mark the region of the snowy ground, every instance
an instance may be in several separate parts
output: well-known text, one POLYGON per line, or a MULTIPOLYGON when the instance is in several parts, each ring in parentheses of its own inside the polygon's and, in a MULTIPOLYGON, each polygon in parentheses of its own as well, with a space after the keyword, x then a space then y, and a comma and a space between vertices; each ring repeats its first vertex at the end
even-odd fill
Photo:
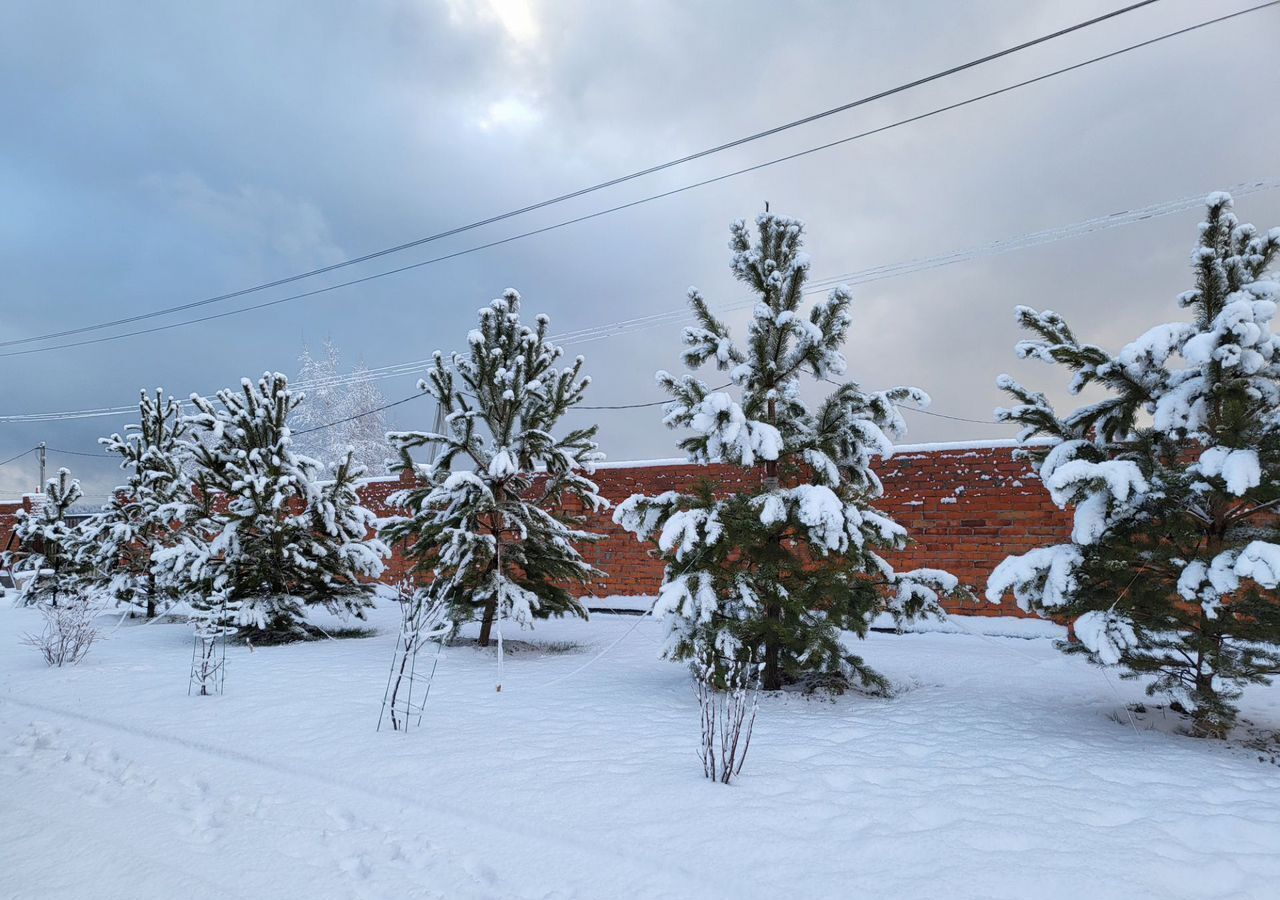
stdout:
MULTIPOLYGON (((697 897, 1275 897, 1280 889, 1280 768, 1248 751, 1202 742, 1112 717, 1142 692, 1054 650, 1050 641, 951 634, 872 635, 864 653, 903 689, 894 699, 772 697, 764 701, 744 774, 731 788, 704 781, 695 755, 697 710, 682 667, 655 659, 659 623, 624 615, 542 625, 536 640, 579 642, 575 652, 508 658, 504 692, 495 695, 493 656, 473 648, 450 649, 441 664, 423 728, 406 736, 374 731, 390 656, 394 609, 379 610, 377 637, 258 649, 231 647, 225 697, 186 697, 190 633, 181 624, 124 625, 76 669, 50 670, 17 637, 38 624, 34 612, 0 608, 0 896, 19 898, 124 898, 697 897)), ((1261 726, 1280 727, 1280 687, 1247 694, 1246 714, 1261 726)))

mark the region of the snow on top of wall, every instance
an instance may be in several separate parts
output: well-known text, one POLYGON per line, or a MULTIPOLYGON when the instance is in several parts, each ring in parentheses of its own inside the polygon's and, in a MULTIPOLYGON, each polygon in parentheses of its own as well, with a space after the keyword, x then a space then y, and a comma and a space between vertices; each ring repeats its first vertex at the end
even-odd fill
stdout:
POLYGON ((389 475, 382 475, 362 477, 356 481, 357 486, 366 484, 381 483, 398 483, 402 477, 398 474, 391 474, 389 475))
POLYGON ((593 467, 597 470, 608 469, 638 468, 663 467, 677 465, 700 465, 691 462, 685 457, 638 460, 608 461, 598 463, 593 467))
MULTIPOLYGON (((1012 449, 1022 446, 1044 445, 1052 442, 1046 439, 1035 439, 1023 442, 1013 439, 995 439, 991 440, 977 440, 906 444, 895 445, 893 454, 935 452, 948 452, 990 449, 1012 449)), ((651 459, 604 461, 595 464, 594 470, 653 468, 676 466, 701 466, 685 457, 668 457, 651 459)), ((399 475, 384 475, 360 479, 365 483, 398 481, 399 475)))
MULTIPOLYGON (((894 455, 905 453, 946 452, 989 449, 1012 449, 1022 446, 1044 445, 1052 442, 1046 439, 1035 439, 1023 442, 1011 438, 1007 439, 975 440, 906 444, 894 445, 894 455)), ((595 469, 611 469, 661 467, 677 465, 698 465, 683 457, 639 460, 608 461, 596 464, 595 469)))
POLYGON ((894 455, 905 453, 928 452, 944 452, 989 449, 1015 449, 1022 446, 1046 445, 1053 442, 1047 439, 1035 439, 1021 442, 1016 439, 992 439, 988 440, 977 440, 904 444, 894 445, 894 455))

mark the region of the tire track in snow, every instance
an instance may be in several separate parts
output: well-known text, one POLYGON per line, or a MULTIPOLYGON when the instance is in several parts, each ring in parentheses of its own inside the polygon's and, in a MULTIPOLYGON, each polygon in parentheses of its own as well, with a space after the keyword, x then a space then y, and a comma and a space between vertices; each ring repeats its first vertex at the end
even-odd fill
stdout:
MULTIPOLYGON (((104 844, 118 848, 111 857, 133 858, 128 875, 98 883, 91 852, 88 870, 70 876, 79 885, 65 890, 48 882, 46 871, 0 864, 0 896, 31 897, 30 885, 40 884, 43 896, 83 900, 83 885, 94 884, 94 900, 133 900, 138 897, 240 898, 283 897, 379 900, 408 893, 415 898, 441 900, 466 897, 525 896, 516 885, 459 854, 443 852, 421 833, 409 838, 339 807, 328 806, 329 822, 317 814, 313 798, 291 798, 269 803, 284 818, 261 814, 267 795, 251 800, 236 792, 213 791, 204 779, 173 778, 154 767, 140 768, 127 755, 141 744, 121 749, 102 739, 85 741, 85 730, 71 723, 69 731, 33 723, 13 739, 14 752, 0 754, 0 770, 11 762, 18 778, 44 775, 39 829, 48 841, 73 843, 90 847, 104 844), (201 847, 204 860, 211 854, 248 863, 236 885, 213 880, 207 866, 169 864, 164 845, 176 841, 201 847), (137 835, 167 835, 161 853, 139 850, 137 835), (257 866, 247 848, 268 848, 268 859, 257 866), (449 883, 449 888, 423 893, 422 884, 449 883), (19 889, 6 892, 6 877, 19 889), (268 881, 280 872, 284 881, 268 881), (283 842, 272 836, 286 833, 283 842), (147 889, 134 889, 143 880, 147 889)), ((76 861, 83 871, 86 858, 77 855, 76 861)), ((61 866, 55 873, 67 885, 61 866)), ((29 808, 18 800, 14 809, 29 808)))
MULTIPOLYGON (((570 835, 548 836, 433 803, 425 804, 415 798, 367 786, 336 776, 319 776, 306 770, 319 767, 300 764, 288 766, 241 751, 194 739, 168 734, 141 726, 122 723, 89 714, 5 695, 0 701, 33 711, 62 717, 100 728, 152 741, 186 748, 210 756, 242 764, 287 777, 345 791, 400 807, 413 806, 433 816, 450 818, 463 826, 516 840, 516 846, 538 843, 552 854, 562 855, 570 849, 626 864, 632 871, 631 890, 637 890, 636 896, 685 896, 695 892, 701 897, 731 896, 737 898, 758 895, 757 885, 728 885, 708 879, 705 875, 673 863, 669 858, 657 859, 611 846, 604 846, 570 835), (668 882, 661 888, 652 883, 657 880, 668 882)), ((605 888, 598 883, 592 886, 597 892, 605 888)), ((563 890, 564 886, 557 883, 554 890, 563 890)), ((561 871, 574 871, 572 865, 561 871)))

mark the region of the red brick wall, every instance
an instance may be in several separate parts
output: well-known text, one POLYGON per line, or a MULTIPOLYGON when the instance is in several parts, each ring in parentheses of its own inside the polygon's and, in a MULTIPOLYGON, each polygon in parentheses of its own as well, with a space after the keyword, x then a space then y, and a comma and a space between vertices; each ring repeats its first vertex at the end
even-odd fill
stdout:
MULTIPOLYGON (((412 485, 412 479, 405 476, 399 478, 385 477, 374 479, 364 484, 359 491, 363 504, 380 517, 385 517, 404 514, 403 510, 391 508, 387 504, 387 497, 392 493, 412 485)), ((401 546, 392 546, 392 557, 386 561, 386 568, 380 580, 391 585, 406 575, 409 566, 403 555, 401 546)))
POLYGON ((905 447, 877 468, 885 487, 885 496, 876 506, 907 528, 914 542, 906 551, 887 556, 900 569, 931 566, 951 572, 976 594, 975 601, 948 605, 949 611, 991 615, 1020 615, 1020 611, 1010 600, 998 606, 981 598, 987 576, 1007 555, 1023 553, 1038 546, 1065 540, 1071 531, 1071 514, 1058 509, 1026 462, 1014 459, 1012 447, 992 446, 915 451, 905 447))
MULTIPOLYGON (((988 574, 1005 556, 1064 539, 1070 532, 1070 515, 1056 508, 1026 462, 1015 460, 1010 446, 907 446, 876 467, 886 491, 877 506, 907 528, 914 542, 905 552, 886 555, 898 568, 932 567, 950 571, 978 595, 974 602, 950 604, 948 609, 972 614, 1016 615, 1020 612, 1010 603, 995 606, 980 598, 988 574)), ((606 536, 604 540, 582 548, 585 559, 608 575, 589 586, 595 596, 656 594, 664 567, 651 553, 652 544, 640 542, 611 522, 611 510, 589 516, 587 529, 606 536)), ((685 490, 702 477, 728 488, 742 483, 742 471, 732 466, 696 466, 676 460, 634 464, 608 464, 594 475, 602 494, 615 505, 634 493, 654 494, 669 490, 685 490)), ((385 496, 403 485, 389 480, 372 482, 364 491, 365 502, 379 515, 395 514, 385 506, 385 496)), ((403 562, 396 555, 390 571, 403 572, 403 562)))
MULTIPOLYGON (((1007 555, 1066 538, 1070 530, 1070 515, 1056 508, 1026 463, 1014 459, 1012 447, 1001 445, 901 447, 895 456, 876 467, 887 492, 877 506, 907 528, 915 542, 904 552, 888 555, 894 565, 904 569, 925 566, 949 570, 980 596, 975 602, 950 606, 953 611, 1005 616, 1019 613, 1013 604, 990 605, 980 597, 988 573, 1007 555)), ((583 548, 584 558, 609 575, 590 585, 595 596, 654 594, 661 583, 662 564, 651 555, 652 545, 639 542, 612 523, 610 511, 590 516, 587 529, 606 536, 603 541, 583 548)), ((611 464, 598 470, 595 477, 603 495, 615 505, 634 493, 653 494, 668 490, 683 490, 706 476, 726 489, 742 483, 742 471, 730 466, 697 466, 674 460, 635 464, 611 464)), ((381 517, 398 513, 386 505, 387 495, 407 485, 404 479, 385 478, 371 481, 360 490, 366 505, 381 517)), ((392 581, 403 573, 406 565, 397 547, 383 580, 392 581)), ((7 540, 14 512, 0 505, 0 542, 7 540)))
POLYGON ((0 503, 0 553, 7 549, 13 530, 17 523, 16 515, 17 511, 23 508, 23 504, 20 500, 10 502, 0 503))

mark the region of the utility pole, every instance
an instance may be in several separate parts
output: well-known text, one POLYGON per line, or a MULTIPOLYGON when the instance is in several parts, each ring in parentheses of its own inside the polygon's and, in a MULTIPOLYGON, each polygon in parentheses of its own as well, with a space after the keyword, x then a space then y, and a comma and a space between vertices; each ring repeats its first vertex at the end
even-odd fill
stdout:
POLYGON ((42 441, 37 446, 39 465, 39 480, 37 486, 37 493, 42 493, 45 484, 46 470, 46 454, 47 448, 46 443, 42 441))
MULTIPOLYGON (((442 403, 438 402, 433 423, 433 432, 439 434, 443 434, 445 429, 446 417, 442 403)), ((428 463, 434 463, 440 449, 438 444, 434 443, 428 448, 428 463)))

